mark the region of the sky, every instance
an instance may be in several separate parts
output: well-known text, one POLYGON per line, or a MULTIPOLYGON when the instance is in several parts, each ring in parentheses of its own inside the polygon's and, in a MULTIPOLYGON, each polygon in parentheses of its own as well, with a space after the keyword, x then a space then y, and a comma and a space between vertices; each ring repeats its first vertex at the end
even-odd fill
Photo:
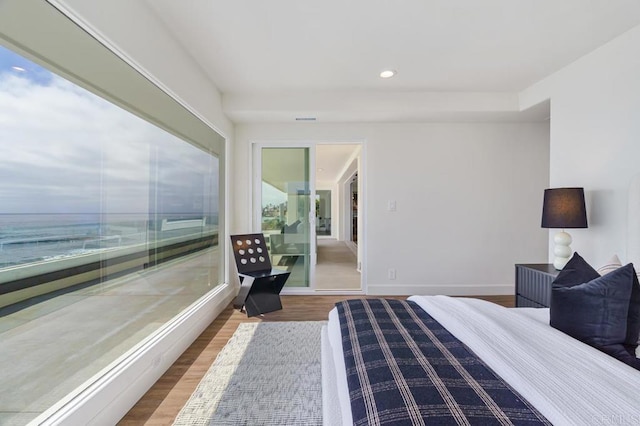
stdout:
POLYGON ((277 206, 287 201, 287 195, 285 192, 281 191, 268 183, 263 181, 262 184, 262 206, 265 207, 271 205, 277 206))
POLYGON ((96 212, 129 213, 147 213, 155 192, 149 188, 158 188, 164 208, 178 210, 188 208, 199 209, 198 204, 207 203, 217 210, 217 184, 211 189, 212 175, 217 183, 218 169, 218 159, 155 126, 0 46, 0 213, 92 213, 96 212), (155 187, 156 175, 161 184, 155 187))

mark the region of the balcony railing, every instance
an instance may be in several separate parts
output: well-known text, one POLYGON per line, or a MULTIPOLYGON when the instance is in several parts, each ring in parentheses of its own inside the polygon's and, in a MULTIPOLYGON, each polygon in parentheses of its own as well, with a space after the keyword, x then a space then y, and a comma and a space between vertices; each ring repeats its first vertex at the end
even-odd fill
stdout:
MULTIPOLYGON (((141 243, 120 247, 123 237, 117 235, 88 239, 83 242, 84 249, 96 244, 98 249, 81 254, 71 255, 62 255, 55 258, 0 269, 0 308, 32 298, 78 286, 88 286, 129 273, 147 268, 218 244, 218 233, 214 225, 206 229, 201 226, 204 220, 199 219, 199 231, 177 236, 159 239, 156 241, 141 243), (103 247, 115 243, 115 247, 103 247)), ((169 229, 194 230, 193 226, 179 227, 169 229)), ((29 241, 23 243, 38 244, 37 237, 29 241)), ((42 243, 52 241, 40 239, 42 243)))

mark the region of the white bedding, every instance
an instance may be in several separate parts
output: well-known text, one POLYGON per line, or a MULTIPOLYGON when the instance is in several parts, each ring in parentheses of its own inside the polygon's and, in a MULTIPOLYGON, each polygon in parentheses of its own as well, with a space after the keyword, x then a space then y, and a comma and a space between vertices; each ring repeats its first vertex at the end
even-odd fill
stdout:
POLYGON ((342 418, 342 425, 352 425, 352 419, 346 372, 346 368, 342 348, 342 340, 337 309, 333 308, 330 312, 327 328, 328 337, 328 341, 331 345, 331 352, 333 356, 333 365, 336 371, 336 391, 339 402, 339 406, 335 406, 331 407, 330 412, 326 412, 328 407, 324 407, 324 413, 323 417, 325 426, 335 426, 336 424, 327 420, 331 419, 342 418))
MULTIPOLYGON (((510 309, 477 299, 453 298, 445 296, 413 296, 409 299, 417 303, 480 357, 499 375, 555 425, 640 424, 640 372, 607 355, 548 326, 548 309, 510 309)), ((337 374, 337 382, 341 416, 344 425, 351 425, 351 414, 337 313, 335 309, 329 315, 328 336, 337 374)), ((339 410, 335 406, 324 409, 334 411, 339 410)))

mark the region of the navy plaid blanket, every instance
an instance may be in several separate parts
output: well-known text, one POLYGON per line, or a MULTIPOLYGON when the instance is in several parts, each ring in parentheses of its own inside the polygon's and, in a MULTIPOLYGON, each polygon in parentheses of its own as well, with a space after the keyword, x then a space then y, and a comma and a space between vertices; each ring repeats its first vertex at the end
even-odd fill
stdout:
POLYGON ((427 424, 446 425, 450 424, 465 425, 551 424, 500 378, 472 352, 415 303, 410 301, 375 299, 345 300, 336 304, 339 314, 347 376, 354 425, 422 425, 427 424))

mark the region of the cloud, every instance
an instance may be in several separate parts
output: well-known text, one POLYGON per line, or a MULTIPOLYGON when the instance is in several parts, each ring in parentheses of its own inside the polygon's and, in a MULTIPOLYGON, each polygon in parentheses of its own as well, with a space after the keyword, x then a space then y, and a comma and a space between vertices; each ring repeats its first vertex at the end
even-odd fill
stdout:
POLYGON ((218 169, 218 159, 132 114, 53 74, 46 78, 43 69, 38 70, 38 78, 30 78, 28 73, 17 73, 0 69, 0 213, 72 213, 105 211, 127 213, 146 213, 155 202, 150 202, 150 197, 160 197, 167 207, 188 208, 190 197, 217 209, 217 185, 209 193, 211 175, 217 183, 218 169), (155 188, 159 188, 163 193, 158 194, 155 188))

